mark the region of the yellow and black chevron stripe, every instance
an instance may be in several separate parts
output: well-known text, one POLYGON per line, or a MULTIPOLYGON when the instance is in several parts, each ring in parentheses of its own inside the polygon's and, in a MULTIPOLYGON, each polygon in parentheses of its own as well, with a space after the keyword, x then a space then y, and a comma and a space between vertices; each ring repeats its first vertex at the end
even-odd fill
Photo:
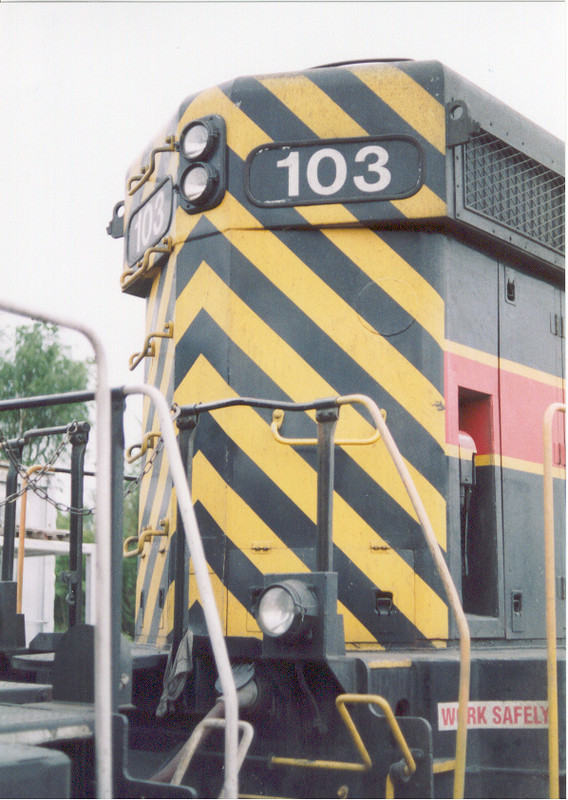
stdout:
MULTIPOLYGON (((439 73, 389 64, 314 71, 301 74, 241 80, 190 98, 179 119, 178 134, 190 120, 210 114, 221 114, 227 125, 227 193, 218 208, 190 216, 177 207, 170 232, 175 248, 153 280, 147 303, 147 332, 173 319, 174 339, 160 341, 146 378, 180 405, 239 395, 298 401, 359 391, 372 396, 386 412, 389 423, 417 485, 442 547, 446 547, 445 435, 443 385, 444 312, 435 241, 407 227, 410 220, 438 219, 446 213, 445 158, 445 114, 439 73), (413 136, 425 153, 426 182, 414 196, 402 200, 300 206, 271 209, 252 206, 244 191, 245 159, 255 147, 275 141, 302 141, 384 134, 413 136)), ((250 594, 267 572, 296 572, 314 569, 316 494, 315 452, 308 448, 291 449, 274 443, 268 414, 250 409, 231 409, 202 416, 198 426, 193 473, 193 496, 227 636, 261 636, 250 612, 250 594)), ((334 564, 339 574, 339 612, 344 615, 347 646, 376 649, 391 641, 444 643, 448 635, 448 612, 440 585, 424 547, 415 515, 381 441, 369 447, 337 447, 334 504, 334 564), (385 620, 376 611, 376 592, 392 592, 395 612, 385 620)), ((141 641, 164 641, 172 626, 168 548, 157 536, 139 563, 137 630, 141 641)), ((165 460, 160 454, 142 485, 141 524, 156 526, 163 517, 170 517, 170 538, 175 535, 175 506, 165 460)), ((127 210, 128 217, 168 171, 176 179, 177 154, 160 154, 156 173, 127 210)), ((337 435, 359 437, 368 435, 371 425, 359 411, 344 408, 337 435)), ((304 415, 284 422, 291 435, 314 435, 314 420, 304 415)), ((154 414, 145 407, 144 430, 155 426, 154 414)), ((190 584, 190 607, 198 614, 198 600, 190 584)))

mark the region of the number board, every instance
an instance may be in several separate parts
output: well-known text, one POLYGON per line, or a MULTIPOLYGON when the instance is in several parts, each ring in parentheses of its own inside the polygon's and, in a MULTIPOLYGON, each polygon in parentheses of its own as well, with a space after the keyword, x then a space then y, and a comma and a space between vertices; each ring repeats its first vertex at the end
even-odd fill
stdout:
POLYGON ((173 189, 171 179, 166 179, 131 216, 126 234, 127 260, 128 265, 132 266, 139 261, 147 249, 159 243, 162 238, 168 231, 171 223, 173 200, 173 189))
POLYGON ((401 199, 415 194, 421 188, 424 178, 424 159, 422 149, 416 140, 405 136, 384 136, 347 139, 320 140, 313 142, 267 144, 252 151, 247 158, 245 178, 245 186, 248 197, 254 204, 265 207, 331 203, 342 203, 401 199))

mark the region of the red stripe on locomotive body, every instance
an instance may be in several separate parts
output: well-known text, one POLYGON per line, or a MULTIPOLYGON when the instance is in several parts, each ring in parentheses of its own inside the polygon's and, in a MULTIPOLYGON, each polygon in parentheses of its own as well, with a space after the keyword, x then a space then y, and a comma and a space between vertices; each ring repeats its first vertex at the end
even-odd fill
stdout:
MULTIPOLYGON (((506 371, 502 369, 500 376, 501 406, 501 429, 502 455, 542 463, 543 459, 543 422, 544 414, 549 405, 555 402, 564 401, 564 394, 558 387, 506 371)), ((563 426, 564 417, 559 415, 556 428, 552 431, 555 443, 564 443, 563 426)))
MULTIPOLYGON (((497 455, 542 464, 543 459, 542 422, 546 408, 552 403, 564 400, 564 390, 552 383, 554 377, 550 375, 550 382, 512 372, 503 368, 450 352, 445 352, 446 442, 451 445, 458 445, 458 433, 460 429, 459 389, 486 396, 486 413, 476 413, 475 407, 467 413, 467 430, 473 436, 479 455, 497 455)), ((557 425, 555 440, 564 443, 563 418, 557 425)), ((462 408, 462 428, 464 420, 462 408)))
POLYGON ((460 429, 459 410, 459 397, 458 386, 489 395, 490 411, 490 425, 477 421, 473 430, 468 431, 473 437, 479 454, 486 454, 500 452, 497 436, 499 429, 498 384, 498 373, 497 369, 482 363, 447 351, 444 356, 445 366, 446 438, 447 444, 458 445, 458 434, 460 429))

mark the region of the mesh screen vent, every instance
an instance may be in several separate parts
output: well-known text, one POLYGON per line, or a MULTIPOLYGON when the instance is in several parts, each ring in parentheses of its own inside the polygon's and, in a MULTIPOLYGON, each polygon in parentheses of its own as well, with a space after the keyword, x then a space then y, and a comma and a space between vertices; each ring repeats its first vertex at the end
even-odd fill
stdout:
POLYGON ((565 209, 564 192, 565 182, 563 177, 487 132, 482 131, 473 135, 464 148, 465 182, 465 206, 471 210, 481 214, 556 251, 564 253, 564 221, 565 209))

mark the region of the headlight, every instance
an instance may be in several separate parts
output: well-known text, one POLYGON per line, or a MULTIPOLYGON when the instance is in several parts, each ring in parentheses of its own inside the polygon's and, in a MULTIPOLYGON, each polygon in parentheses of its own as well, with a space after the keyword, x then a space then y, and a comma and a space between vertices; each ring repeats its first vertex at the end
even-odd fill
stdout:
POLYGON ((266 587, 259 597, 256 613, 256 618, 259 626, 265 635, 274 638, 285 637, 289 639, 298 637, 308 629, 311 622, 317 615, 317 601, 313 593, 300 581, 289 580, 266 587))
POLYGON ((218 131, 206 120, 193 122, 186 126, 182 132, 180 139, 180 151, 188 160, 203 159, 207 157, 212 151, 218 137, 218 131))
POLYGON ((198 214, 218 206, 222 202, 227 186, 227 149, 225 120, 220 116, 213 114, 191 121, 182 128, 179 137, 179 142, 176 146, 179 151, 178 176, 175 189, 179 194, 179 205, 187 214, 198 214))
POLYGON ((198 163, 189 167, 182 175, 180 186, 180 191, 187 202, 195 204, 201 204, 206 202, 212 195, 218 183, 218 174, 210 165, 198 163))

